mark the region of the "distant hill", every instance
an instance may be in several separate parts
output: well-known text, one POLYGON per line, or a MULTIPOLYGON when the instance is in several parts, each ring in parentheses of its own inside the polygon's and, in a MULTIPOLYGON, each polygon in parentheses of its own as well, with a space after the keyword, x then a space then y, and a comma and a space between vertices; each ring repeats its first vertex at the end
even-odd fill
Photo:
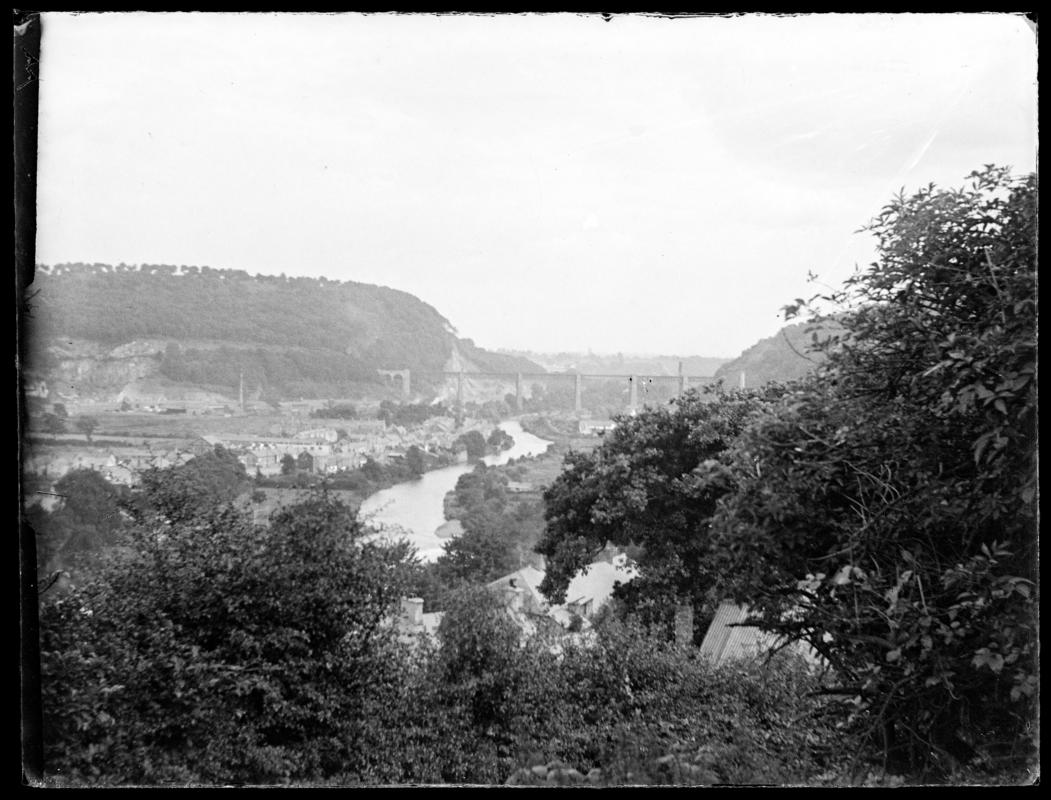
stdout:
POLYGON ((811 350, 814 332, 820 339, 842 330, 833 323, 826 323, 819 327, 804 322, 786 326, 773 336, 761 340, 747 349, 738 357, 722 365, 715 373, 715 377, 723 379, 728 388, 738 386, 740 373, 745 372, 747 387, 756 387, 772 381, 785 382, 805 377, 823 359, 822 355, 811 350))
POLYGON ((720 366, 731 359, 700 356, 603 354, 562 352, 558 353, 539 353, 531 351, 501 351, 531 360, 552 371, 574 371, 593 374, 630 375, 634 374, 653 375, 678 375, 680 362, 685 375, 703 377, 712 376, 720 366))
POLYGON ((335 395, 381 381, 376 369, 413 369, 413 385, 423 389, 427 384, 421 373, 443 371, 452 361, 469 371, 543 371, 540 366, 524 358, 487 351, 458 336, 449 321, 431 306, 409 293, 381 286, 316 278, 252 275, 244 271, 167 265, 62 264, 52 267, 38 266, 30 291, 30 318, 27 323, 28 369, 32 380, 59 380, 79 392, 100 396, 113 394, 120 382, 148 377, 226 391, 238 385, 242 371, 250 391, 279 397, 335 395))

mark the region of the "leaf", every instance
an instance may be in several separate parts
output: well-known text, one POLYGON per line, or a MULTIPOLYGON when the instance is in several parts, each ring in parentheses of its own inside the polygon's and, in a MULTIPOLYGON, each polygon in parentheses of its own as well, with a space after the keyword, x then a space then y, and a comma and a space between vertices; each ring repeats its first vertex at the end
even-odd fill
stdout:
POLYGON ((980 668, 984 665, 989 667, 992 672, 999 674, 1002 669, 1004 664, 1004 657, 998 653, 994 653, 987 648, 981 648, 976 653, 972 659, 972 663, 976 668, 980 668))
POLYGON ((832 579, 832 583, 835 585, 844 585, 851 582, 851 574, 854 566, 849 564, 840 568, 832 579))

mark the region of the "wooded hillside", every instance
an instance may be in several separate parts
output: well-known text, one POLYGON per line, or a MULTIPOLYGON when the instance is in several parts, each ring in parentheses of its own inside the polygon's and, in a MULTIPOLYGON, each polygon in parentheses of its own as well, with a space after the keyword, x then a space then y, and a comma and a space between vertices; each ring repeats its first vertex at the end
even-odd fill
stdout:
MULTIPOLYGON (((316 278, 252 275, 244 271, 168 265, 116 266, 78 263, 38 267, 31 288, 28 339, 42 345, 61 337, 116 345, 137 340, 166 340, 179 346, 167 350, 160 372, 175 381, 226 386, 243 369, 252 385, 287 386, 293 383, 376 380, 375 369, 410 369, 418 372, 442 370, 455 348, 478 369, 495 371, 540 370, 528 360, 487 351, 457 337, 450 322, 430 305, 405 292, 381 286, 316 278), (196 345, 202 341, 217 343, 210 348, 196 345)), ((46 370, 47 360, 37 348, 30 366, 46 370)))

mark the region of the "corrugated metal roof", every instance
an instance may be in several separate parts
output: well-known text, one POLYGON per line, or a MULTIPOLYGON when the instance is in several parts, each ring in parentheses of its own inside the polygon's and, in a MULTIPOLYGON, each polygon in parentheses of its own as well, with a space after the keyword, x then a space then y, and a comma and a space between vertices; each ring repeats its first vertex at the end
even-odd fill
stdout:
POLYGON ((725 601, 720 604, 704 638, 700 646, 700 653, 717 663, 738 658, 755 658, 776 645, 778 639, 773 635, 761 632, 758 628, 741 624, 748 618, 748 608, 729 601, 725 601))

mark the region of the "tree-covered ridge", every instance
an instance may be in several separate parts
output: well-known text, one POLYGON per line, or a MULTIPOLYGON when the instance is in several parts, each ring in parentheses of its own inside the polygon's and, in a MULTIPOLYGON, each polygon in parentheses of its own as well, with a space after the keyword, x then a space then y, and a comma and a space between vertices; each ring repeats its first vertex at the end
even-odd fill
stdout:
POLYGON ((721 365, 714 376, 723 379, 727 385, 737 386, 740 374, 745 373, 747 387, 756 387, 772 382, 786 382, 800 379, 811 373, 824 359, 823 352, 815 346, 842 330, 833 320, 825 320, 823 324, 797 323, 786 326, 773 336, 762 339, 744 351, 736 358, 721 365))
POLYGON ((167 265, 117 266, 77 263, 38 267, 32 286, 32 335, 47 337, 62 336, 115 344, 141 339, 205 340, 336 353, 353 360, 338 366, 442 371, 454 345, 469 349, 471 359, 487 370, 524 361, 490 353, 458 340, 448 320, 428 304, 403 291, 368 284, 322 278, 250 275, 246 271, 167 265))

